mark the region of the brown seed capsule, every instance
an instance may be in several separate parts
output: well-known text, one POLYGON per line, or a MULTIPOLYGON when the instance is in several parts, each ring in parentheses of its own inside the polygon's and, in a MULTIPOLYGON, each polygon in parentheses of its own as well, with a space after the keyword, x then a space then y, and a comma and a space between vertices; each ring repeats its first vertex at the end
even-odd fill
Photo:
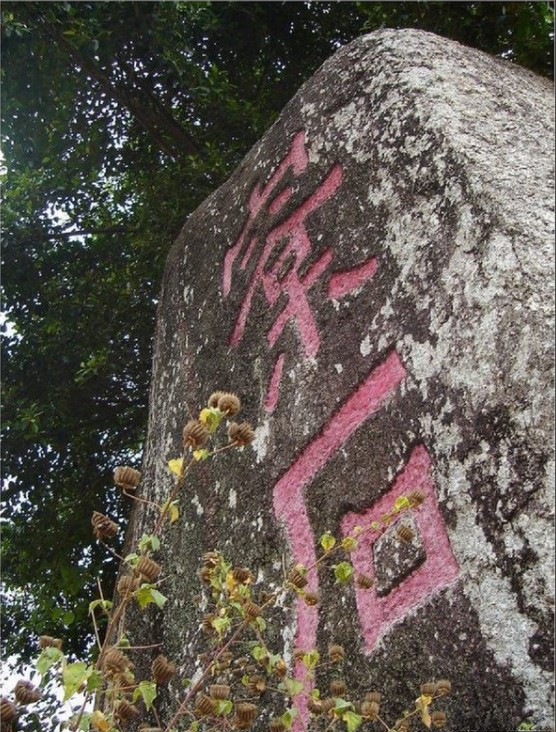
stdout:
POLYGON ((25 705, 33 703, 37 701, 41 698, 41 694, 31 682, 26 680, 18 680, 14 689, 15 698, 18 704, 25 705))
POLYGON ((361 713, 364 717, 369 719, 370 721, 374 721, 378 718, 379 708, 379 703, 375 701, 369 701, 367 700, 362 702, 361 707, 361 713))
POLYGON ((343 697, 347 691, 347 687, 345 681, 341 679, 335 679, 330 682, 330 692, 333 697, 343 697))
POLYGON ((446 725, 447 717, 445 713, 441 711, 435 711, 431 713, 431 723, 433 727, 441 728, 446 725))
POLYGON ((285 663, 282 659, 279 659, 276 663, 274 667, 274 674, 280 678, 284 678, 286 676, 287 672, 287 667, 285 663))
POLYGON ((436 693, 443 695, 448 695, 451 691, 451 682, 446 679, 440 679, 436 684, 436 693))
POLYGON ((293 656, 294 660, 296 661, 300 661, 302 660, 304 655, 306 655, 306 651, 302 649, 298 649, 294 651, 293 656))
POLYGON ((93 511, 91 522, 93 527, 93 531, 96 538, 101 540, 107 538, 112 538, 118 533, 118 525, 108 517, 96 511, 93 511))
POLYGON ((328 648, 328 655, 331 661, 336 662, 342 661, 345 656, 345 651, 342 645, 335 644, 331 644, 328 648))
POLYGON ((247 729, 252 725, 257 715, 258 709, 254 704, 243 702, 239 702, 236 706, 236 716, 233 724, 239 729, 247 729))
POLYGON ((239 398, 235 394, 229 393, 224 393, 219 397, 217 405, 219 410, 229 416, 233 416, 239 412, 241 406, 239 398))
POLYGON ((425 495, 422 491, 418 490, 413 490, 415 491, 410 492, 407 497, 411 504, 412 508, 416 508, 423 503, 425 499, 425 495))
POLYGON ((316 699, 310 696, 307 702, 307 710, 314 715, 318 715, 322 714, 324 710, 322 702, 320 699, 316 699))
POLYGON ((201 716, 206 716, 210 715, 214 712, 215 708, 215 703, 213 699, 206 695, 201 695, 197 700, 195 709, 197 713, 201 716))
POLYGON ((216 630, 212 623, 217 617, 213 614, 205 614, 202 618, 202 627, 203 631, 209 635, 213 635, 216 634, 216 630))
POLYGON ((139 560, 135 568, 138 573, 144 577, 147 581, 151 583, 155 581, 161 572, 162 567, 149 557, 143 556, 139 560))
POLYGON ((409 732, 411 724, 410 719, 406 718, 401 718, 403 719, 398 719, 395 724, 395 728, 396 732, 409 732))
POLYGON ((244 584, 249 583, 252 579, 252 575, 249 569, 244 567, 238 567, 233 570, 233 578, 236 582, 244 584))
POLYGON ((154 679, 157 684, 167 684, 175 674, 176 670, 175 664, 171 662, 163 655, 158 655, 153 661, 151 667, 154 679))
POLYGON ((129 574, 128 575, 124 575, 118 580, 117 587, 117 591, 122 595, 126 595, 130 594, 139 589, 141 582, 140 578, 129 574))
POLYGON ((254 675, 249 677, 247 687, 253 694, 257 694, 259 695, 263 694, 266 689, 266 682, 263 676, 258 675, 254 675))
POLYGON ((326 698, 321 700, 320 699, 323 712, 326 713, 330 711, 335 708, 336 704, 336 703, 335 699, 331 698, 326 698))
POLYGON ((257 604, 250 600, 249 600, 244 603, 243 607, 246 615, 246 616, 250 618, 255 618, 260 615, 261 608, 257 604))
POLYGON ((194 420, 189 420, 185 426, 183 432, 183 442, 185 447, 189 447, 195 450, 201 449, 205 445, 209 438, 209 433, 205 426, 198 421, 194 420))
POLYGON ((319 601, 319 596, 317 593, 313 592, 306 592, 303 597, 303 598, 305 602, 308 606, 314 606, 318 605, 319 601))
POLYGON ((432 682, 427 682, 429 683, 425 683, 420 686, 420 691, 421 695, 432 696, 436 693, 436 684, 432 682))
POLYGON ((414 531, 410 527, 406 525, 402 525, 397 528, 396 533, 397 538, 404 543, 408 543, 411 542, 415 535, 414 531))
POLYGON ((5 723, 5 725, 10 725, 17 717, 18 712, 15 704, 10 700, 4 697, 2 697, 0 701, 0 715, 2 723, 3 728, 5 723))
POLYGON ((107 671, 114 674, 123 672, 130 667, 131 663, 127 657, 116 648, 113 647, 106 652, 103 661, 103 668, 107 671))
POLYGON ((213 408, 218 408, 218 403, 221 397, 225 396, 228 392, 220 391, 214 391, 210 396, 207 403, 208 407, 213 408))
POLYGON ((281 732, 286 729, 285 724, 281 718, 274 718, 270 720, 269 728, 270 726, 270 732, 281 732))
POLYGON ((137 707, 128 701, 124 699, 118 701, 115 708, 115 716, 118 721, 124 723, 135 717, 139 716, 140 713, 137 707))
POLYGON ((308 581, 305 575, 295 568, 294 568, 288 573, 288 578, 289 582, 297 588, 301 589, 307 585, 308 581))
POLYGON ((57 650, 62 650, 63 640, 44 635, 39 637, 39 645, 41 649, 49 647, 53 647, 59 649, 57 650))
POLYGON ((141 473, 133 468, 126 466, 116 467, 114 474, 114 481, 117 486, 120 487, 125 491, 134 492, 141 479, 141 473))
POLYGON ((363 589, 369 589, 374 585, 374 580, 370 576, 363 574, 358 574, 356 581, 357 586, 363 589))
POLYGON ((220 552, 210 551, 203 554, 202 559, 202 563, 204 568, 210 569, 214 569, 218 564, 221 558, 220 552))
POLYGON ((382 698, 382 694, 378 692, 369 692, 365 694, 365 701, 372 702, 380 703, 380 702, 382 698))
POLYGON ((229 699, 231 691, 230 686, 225 684, 212 684, 209 689, 209 694, 212 699, 219 700, 224 700, 229 699))
POLYGON ((241 447, 251 443, 255 437, 255 433, 250 423, 246 422, 239 423, 233 422, 229 425, 228 432, 229 442, 241 447))

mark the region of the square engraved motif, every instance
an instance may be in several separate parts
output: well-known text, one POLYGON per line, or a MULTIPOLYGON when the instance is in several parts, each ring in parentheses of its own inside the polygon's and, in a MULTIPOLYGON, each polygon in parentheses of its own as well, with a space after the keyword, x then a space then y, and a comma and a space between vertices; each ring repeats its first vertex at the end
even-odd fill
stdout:
POLYGON ((400 620, 417 606, 424 603, 430 596, 455 580, 459 573, 459 568, 450 546, 443 519, 438 507, 435 491, 430 475, 431 462, 428 452, 423 445, 414 448, 406 464, 388 491, 363 513, 349 513, 342 519, 342 531, 344 535, 351 534, 356 525, 367 526, 391 509, 396 499, 415 490, 421 491, 425 497, 424 501, 412 514, 425 557, 421 562, 412 564, 409 553, 406 563, 401 559, 397 571, 393 566, 388 570, 381 564, 378 576, 373 559, 376 544, 379 557, 386 556, 389 545, 388 532, 379 536, 372 532, 362 534, 357 547, 351 554, 352 562, 357 572, 371 577, 375 583, 369 590, 356 587, 356 603, 367 652, 371 651, 380 637, 387 633, 396 621, 400 620), (409 573, 403 573, 403 568, 407 569, 411 566, 409 573))
POLYGON ((384 597, 420 566, 426 560, 426 554, 416 522, 412 516, 405 516, 400 518, 391 526, 375 542, 373 546, 373 559, 375 574, 375 584, 376 592, 379 597, 384 597), (413 537, 410 541, 402 541, 396 534, 402 526, 411 530, 413 537))

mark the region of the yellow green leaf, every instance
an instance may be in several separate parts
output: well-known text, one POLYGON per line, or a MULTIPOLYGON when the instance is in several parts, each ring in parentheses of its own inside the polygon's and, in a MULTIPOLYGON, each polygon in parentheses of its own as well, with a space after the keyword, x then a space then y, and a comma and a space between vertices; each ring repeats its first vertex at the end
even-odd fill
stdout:
POLYGON ((320 538, 320 543, 324 551, 329 551, 335 546, 336 540, 332 534, 327 530, 320 538))
POLYGON ((209 456, 210 455, 209 451, 205 448, 197 450, 193 451, 193 456, 196 461, 202 461, 206 460, 209 456))
POLYGON ((171 472, 177 476, 180 476, 183 464, 183 458, 179 458, 177 459, 173 459, 168 461, 168 466, 171 472))
POLYGON ((349 552, 355 550, 358 544, 357 540, 351 536, 347 536, 341 541, 341 546, 344 550, 349 552))
POLYGON ((411 506, 409 499, 405 496, 401 496, 396 499, 394 506, 394 511, 397 512, 401 511, 405 509, 409 509, 411 506))
POLYGON ((199 420, 211 434, 215 432, 225 414, 217 408, 208 407, 200 411, 199 420))
POLYGON ((108 732, 111 728, 111 724, 100 710, 95 710, 91 715, 89 720, 94 729, 99 730, 99 732, 108 732))

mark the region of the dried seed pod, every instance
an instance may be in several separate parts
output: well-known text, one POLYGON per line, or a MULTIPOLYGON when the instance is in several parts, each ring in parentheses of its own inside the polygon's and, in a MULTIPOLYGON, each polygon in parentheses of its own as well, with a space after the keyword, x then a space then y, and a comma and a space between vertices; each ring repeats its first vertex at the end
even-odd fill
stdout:
POLYGON ((238 567, 233 570, 233 578, 236 582, 244 584, 249 583, 252 579, 252 575, 249 569, 244 567, 238 567))
POLYGON ((138 717, 140 713, 137 707, 128 701, 124 699, 118 701, 115 707, 115 715, 116 719, 122 723, 124 723, 130 720, 134 717, 138 717))
POLYGON ((356 581, 357 586, 363 589, 369 589, 373 586, 374 582, 373 578, 367 575, 363 574, 358 574, 356 581))
POLYGON ((39 645, 41 649, 49 647, 53 647, 59 649, 57 650, 62 650, 63 643, 62 639, 55 638, 48 636, 44 635, 39 637, 39 645))
POLYGON ((233 416, 239 412, 241 405, 239 398, 235 394, 231 393, 224 393, 219 397, 217 405, 219 410, 229 416, 233 416))
POLYGON ((139 560, 135 568, 138 573, 151 583, 155 581, 161 572, 161 566, 149 557, 143 556, 139 560))
POLYGON ((247 729, 253 724, 258 712, 257 706, 253 704, 245 702, 238 702, 235 708, 236 714, 234 724, 238 729, 247 729))
POLYGON ((285 660, 279 659, 276 663, 274 667, 274 674, 280 678, 284 678, 286 676, 287 672, 287 667, 284 661, 285 660))
POLYGON ((293 657, 295 661, 301 661, 306 654, 306 651, 302 649, 296 649, 293 654, 293 657))
POLYGON ((18 680, 14 689, 14 695, 17 703, 21 705, 25 705, 33 703, 37 701, 41 698, 41 694, 37 688, 28 680, 18 680))
POLYGON ((288 573, 288 578, 289 582, 297 588, 300 589, 304 588, 308 583, 306 576, 295 567, 288 573))
POLYGON ((319 601, 319 597, 318 593, 312 592, 306 592, 303 597, 303 598, 305 602, 308 606, 315 606, 317 605, 319 601))
POLYGON ((380 703, 382 698, 382 694, 378 692, 369 692, 365 694, 365 701, 372 702, 380 703))
POLYGON ((280 717, 276 717, 271 719, 269 724, 270 732, 282 732, 286 729, 284 721, 280 717))
POLYGON ((209 438, 209 433, 205 426, 196 420, 189 420, 185 426, 183 432, 183 442, 185 447, 190 447, 194 450, 204 447, 209 438))
POLYGON ((410 492, 407 497, 411 504, 412 508, 416 508, 423 503, 425 499, 425 495, 422 491, 418 490, 413 490, 415 491, 410 492))
POLYGON ((440 679, 436 684, 436 692, 441 695, 448 695, 451 691, 451 682, 446 679, 440 679))
POLYGON ((221 557, 220 552, 210 551, 205 553, 202 557, 202 561, 203 567, 211 570, 215 568, 219 564, 221 557))
POLYGON ((202 627, 203 631, 209 635, 213 635, 217 632, 213 624, 213 620, 217 619, 214 614, 210 613, 203 615, 202 620, 202 627))
POLYGON ((445 713, 441 711, 433 711, 431 714, 431 723, 433 727, 441 728, 446 725, 447 717, 445 713))
POLYGON ((239 667, 242 670, 249 664, 251 659, 249 657, 245 656, 241 656, 234 660, 234 665, 239 667))
POLYGON ((215 684, 210 686, 209 690, 209 694, 212 699, 219 700, 224 700, 229 699, 231 691, 230 686, 225 684, 215 684))
POLYGON ((261 609, 257 604, 250 600, 248 600, 244 603, 243 608, 247 617, 251 618, 255 618, 260 615, 261 609))
POLYGON ((4 697, 2 697, 0 701, 0 715, 2 723, 2 726, 11 724, 17 717, 18 714, 16 705, 10 700, 4 697))
POLYGON ((309 697, 307 704, 307 710, 314 715, 321 715, 324 711, 322 701, 313 697, 309 697))
POLYGON ((336 700, 332 698, 326 698, 321 700, 320 699, 323 712, 326 713, 330 711, 335 708, 336 704, 336 700))
POLYGON ((342 661, 345 656, 345 651, 342 645, 334 644, 330 644, 328 650, 328 655, 331 661, 336 662, 342 661))
POLYGON ((165 656, 161 654, 156 657, 153 661, 151 667, 154 679, 157 684, 167 684, 175 674, 176 668, 175 664, 169 661, 165 656))
POLYGON ((263 694, 266 689, 266 682, 263 676, 258 675, 254 675, 249 677, 247 687, 253 694, 257 694, 259 695, 263 694))
POLYGON ((420 691, 421 695, 432 696, 436 693, 436 684, 433 682, 429 682, 422 684, 420 687, 420 691))
POLYGON ((126 595, 130 594, 139 589, 141 582, 140 578, 132 575, 128 574, 123 576, 118 580, 117 587, 117 591, 122 595, 126 595))
POLYGON ((214 391, 210 396, 207 403, 208 407, 213 408, 218 408, 218 403, 221 397, 225 396, 228 392, 220 391, 214 391))
POLYGON ((213 570, 205 566, 199 570, 198 575, 201 580, 206 584, 210 584, 212 578, 213 570))
POLYGON ((197 700, 196 704, 195 709, 198 715, 203 716, 208 716, 214 713, 215 709, 215 701, 203 693, 197 700))
POLYGON ((409 732, 411 723, 409 718, 402 718, 397 720, 395 724, 395 728, 396 732, 409 732))
POLYGON ((378 717, 379 709, 379 703, 375 701, 369 701, 367 700, 362 702, 361 707, 361 712, 362 716, 363 716, 371 721, 375 721, 378 717))
POLYGON ((118 525, 108 517, 96 511, 93 511, 91 522, 93 527, 93 531, 96 538, 101 540, 107 538, 112 538, 118 533, 118 525))
POLYGON ((255 433, 250 423, 246 422, 239 423, 233 422, 229 425, 228 432, 229 442, 240 446, 244 446, 252 442, 255 437, 255 433))
POLYGON ((116 467, 114 474, 114 481, 117 486, 122 488, 125 491, 135 491, 141 479, 141 473, 133 468, 126 466, 116 467))
POLYGON ((330 692, 333 697, 343 697, 347 690, 347 686, 344 680, 340 679, 333 679, 330 683, 330 692))
POLYGON ((411 542, 415 535, 414 531, 408 526, 403 524, 397 528, 396 533, 397 538, 404 543, 408 543, 411 542))
POLYGON ((130 660, 120 651, 116 648, 112 646, 106 653, 103 660, 103 668, 107 671, 113 674, 121 673, 131 666, 130 660))

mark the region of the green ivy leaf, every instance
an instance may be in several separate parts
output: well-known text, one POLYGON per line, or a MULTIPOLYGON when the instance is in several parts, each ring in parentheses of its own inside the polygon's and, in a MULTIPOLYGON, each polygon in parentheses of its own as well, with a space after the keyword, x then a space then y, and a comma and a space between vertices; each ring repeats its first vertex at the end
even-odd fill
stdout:
POLYGON ((292 726, 293 721, 297 715, 297 710, 293 707, 287 709, 280 717, 284 725, 285 729, 290 730, 292 726))
POLYGON ((331 550, 336 544, 336 540, 334 536, 327 530, 320 538, 320 545, 326 552, 331 550))
POLYGON ((320 659, 320 653, 315 649, 305 654, 304 654, 301 660, 308 670, 313 670, 318 663, 320 659))
POLYGON ((158 607, 162 609, 167 600, 167 598, 151 584, 143 584, 139 589, 134 592, 134 595, 141 609, 143 609, 151 603, 155 603, 158 607))
POLYGON ((351 536, 348 536, 343 539, 341 543, 341 547, 346 551, 350 552, 356 549, 358 545, 357 540, 351 536))
POLYGON ((142 538, 139 540, 138 545, 139 550, 143 553, 150 551, 157 551, 160 547, 160 541, 158 537, 154 535, 143 534, 142 538))
POLYGON ((233 702, 230 700, 217 700, 215 704, 215 712, 216 716, 226 716, 230 714, 233 709, 233 702))
POLYGON ((262 659, 267 657, 267 652, 263 647, 259 645, 255 645, 251 650, 251 653, 253 657, 256 661, 261 661, 262 659))
POLYGON ((333 565, 336 582, 338 584, 344 583, 350 580, 354 573, 354 569, 352 565, 348 562, 343 561, 336 565, 333 565))
POLYGON ((220 637, 222 637, 226 633, 230 626, 230 619, 225 616, 223 617, 218 617, 212 620, 212 625, 215 629, 220 637))
POLYGON ((77 662, 66 665, 63 670, 62 677, 64 692, 64 697, 63 701, 69 700, 89 678, 93 671, 93 668, 87 665, 86 662, 77 662))
POLYGON ((100 607, 104 610, 110 610, 113 604, 112 601, 108 600, 101 599, 97 599, 89 603, 89 613, 90 615, 96 607, 100 607))
POLYGON ((362 716, 359 715, 352 711, 347 711, 343 714, 342 718, 346 725, 348 732, 355 732, 361 724, 363 720, 362 716))
POLYGON ((134 691, 132 699, 134 702, 141 697, 145 704, 147 711, 149 711, 152 706, 153 702, 157 695, 157 690, 156 683, 144 680, 140 682, 134 691))
POLYGON ((61 661, 65 660, 65 657, 62 651, 54 647, 48 647, 43 649, 39 657, 36 662, 36 669, 43 678, 51 667, 61 661))
POLYGON ((103 683, 103 679, 102 674, 99 670, 93 669, 87 681, 87 692, 94 692, 102 688, 103 683))
POLYGON ((287 677, 283 680, 283 684, 289 696, 294 696, 301 693, 303 691, 304 687, 303 683, 291 678, 287 677))

